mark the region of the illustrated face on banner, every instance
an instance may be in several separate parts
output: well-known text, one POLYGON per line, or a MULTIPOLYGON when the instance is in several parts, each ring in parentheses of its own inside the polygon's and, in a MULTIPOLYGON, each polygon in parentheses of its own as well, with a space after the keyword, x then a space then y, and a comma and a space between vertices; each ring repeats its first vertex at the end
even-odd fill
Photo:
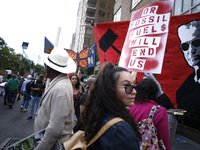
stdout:
POLYGON ((183 53, 185 59, 190 67, 195 68, 193 69, 198 70, 200 66, 200 20, 197 20, 190 22, 186 24, 182 25, 178 28, 178 35, 181 42, 180 47, 183 53))
MULTIPOLYGON (((173 103, 174 108, 185 109, 191 109, 200 107, 200 76, 200 72, 198 68, 200 67, 200 48, 199 44, 200 34, 200 13, 196 13, 194 14, 183 15, 177 16, 172 16, 170 21, 169 30, 169 34, 167 43, 166 48, 164 61, 163 63, 162 74, 154 74, 155 79, 159 82, 165 95, 162 95, 162 99, 164 99, 165 103, 169 109, 172 108, 173 103)), ((137 78, 139 82, 144 77, 143 73, 137 73, 137 78)))

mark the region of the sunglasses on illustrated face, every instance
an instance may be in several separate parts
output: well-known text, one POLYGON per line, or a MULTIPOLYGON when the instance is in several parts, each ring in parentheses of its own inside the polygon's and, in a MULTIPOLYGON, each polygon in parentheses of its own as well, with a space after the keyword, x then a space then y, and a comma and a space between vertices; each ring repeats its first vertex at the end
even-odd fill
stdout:
POLYGON ((184 51, 187 51, 189 48, 189 44, 190 44, 195 47, 199 47, 200 45, 200 39, 196 39, 180 44, 180 48, 184 51))
POLYGON ((133 88, 136 89, 136 86, 134 85, 124 85, 123 88, 124 88, 126 93, 129 94, 131 94, 133 90, 133 88))

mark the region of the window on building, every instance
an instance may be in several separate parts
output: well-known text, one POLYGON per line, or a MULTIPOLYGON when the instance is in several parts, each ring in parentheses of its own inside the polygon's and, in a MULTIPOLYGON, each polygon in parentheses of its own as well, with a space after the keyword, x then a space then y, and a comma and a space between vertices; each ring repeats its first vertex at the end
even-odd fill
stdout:
POLYGON ((141 0, 132 0, 131 7, 131 11, 136 5, 137 7, 137 3, 138 5, 141 0))
POLYGON ((90 44, 90 40, 92 39, 86 38, 84 38, 84 44, 90 44))
POLYGON ((188 14, 200 12, 200 0, 174 0, 174 6, 173 15, 177 15, 188 14))
POLYGON ((100 6, 101 8, 105 8, 106 6, 106 2, 100 2, 100 6))
POLYGON ((116 21, 120 21, 121 19, 121 6, 115 14, 114 17, 114 23, 116 21))
POLYGON ((111 4, 109 2, 108 7, 109 8, 111 8, 111 4))
POLYGON ((99 20, 98 23, 103 23, 104 21, 99 20))
POLYGON ((108 19, 110 15, 110 14, 108 11, 107 16, 108 19))
POLYGON ((99 10, 98 15, 100 17, 104 17, 105 16, 105 12, 101 10, 99 10))
POLYGON ((86 28, 85 29, 85 34, 87 34, 91 35, 92 33, 92 29, 86 28))

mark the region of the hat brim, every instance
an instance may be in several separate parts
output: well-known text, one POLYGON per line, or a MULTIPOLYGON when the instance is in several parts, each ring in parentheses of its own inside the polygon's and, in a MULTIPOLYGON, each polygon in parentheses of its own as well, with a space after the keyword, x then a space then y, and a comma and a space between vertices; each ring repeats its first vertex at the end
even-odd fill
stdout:
POLYGON ((72 58, 70 57, 68 57, 68 62, 66 67, 61 67, 54 64, 48 60, 48 57, 50 54, 43 53, 40 55, 44 63, 51 68, 59 72, 66 74, 76 72, 76 68, 77 68, 76 64, 72 58))

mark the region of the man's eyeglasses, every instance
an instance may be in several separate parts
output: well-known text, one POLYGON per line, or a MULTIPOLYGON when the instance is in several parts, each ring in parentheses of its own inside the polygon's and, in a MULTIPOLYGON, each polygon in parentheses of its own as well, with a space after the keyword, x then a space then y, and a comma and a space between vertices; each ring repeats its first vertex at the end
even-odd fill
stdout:
POLYGON ((133 90, 133 88, 136 89, 136 86, 134 85, 124 85, 123 88, 124 88, 126 93, 129 94, 131 94, 133 90))
POLYGON ((195 47, 199 47, 200 45, 200 39, 193 39, 195 40, 191 40, 191 41, 180 44, 180 48, 184 51, 187 51, 189 48, 189 44, 191 44, 195 47))

